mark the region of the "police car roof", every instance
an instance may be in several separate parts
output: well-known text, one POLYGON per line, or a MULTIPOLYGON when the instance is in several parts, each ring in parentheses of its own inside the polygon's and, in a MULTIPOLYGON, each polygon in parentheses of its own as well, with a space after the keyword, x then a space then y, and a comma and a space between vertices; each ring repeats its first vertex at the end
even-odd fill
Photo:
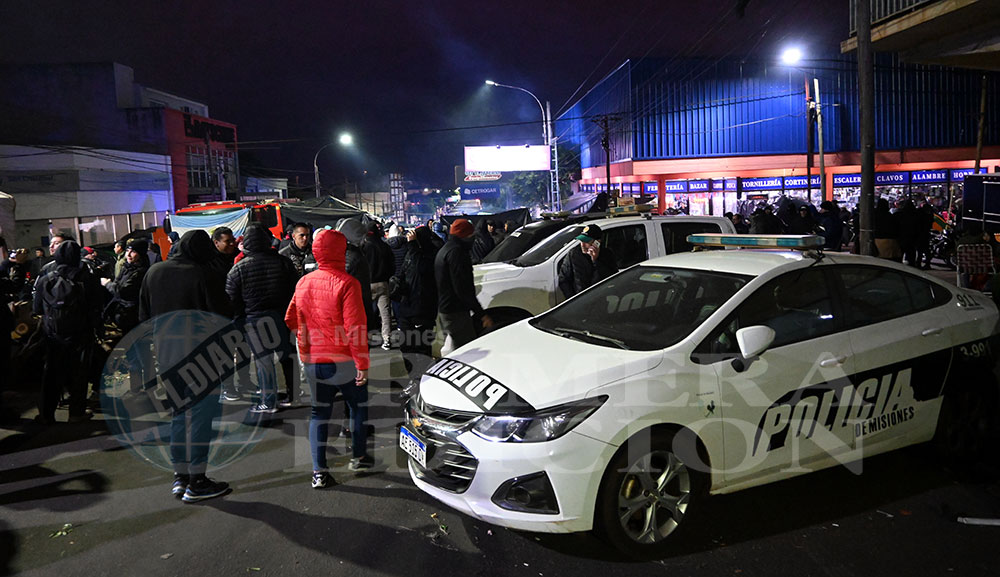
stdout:
POLYGON ((677 253, 648 260, 642 263, 643 266, 663 266, 704 270, 754 276, 758 276, 776 268, 795 262, 807 260, 811 263, 815 260, 799 251, 786 251, 742 249, 740 250, 718 250, 677 253))

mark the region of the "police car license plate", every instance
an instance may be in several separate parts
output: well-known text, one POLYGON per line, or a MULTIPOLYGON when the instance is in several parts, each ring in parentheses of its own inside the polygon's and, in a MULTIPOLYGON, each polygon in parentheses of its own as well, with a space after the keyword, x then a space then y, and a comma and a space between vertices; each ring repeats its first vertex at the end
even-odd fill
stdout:
POLYGON ((404 426, 400 426, 399 447, 407 454, 423 467, 426 468, 426 461, 427 449, 426 444, 419 439, 416 434, 410 431, 404 426))

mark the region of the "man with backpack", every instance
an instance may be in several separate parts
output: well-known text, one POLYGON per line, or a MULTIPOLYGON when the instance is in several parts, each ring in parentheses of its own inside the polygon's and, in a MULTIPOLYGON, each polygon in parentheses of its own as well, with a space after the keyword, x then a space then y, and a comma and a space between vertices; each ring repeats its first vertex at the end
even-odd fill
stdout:
POLYGON ((96 335, 102 327, 103 290, 97 278, 80 266, 81 248, 74 240, 65 240, 55 249, 53 267, 36 281, 33 307, 35 313, 43 318, 41 324, 45 340, 45 362, 42 389, 39 402, 39 414, 36 420, 44 424, 55 423, 55 412, 64 383, 69 393, 69 422, 82 422, 93 416, 86 408, 87 386, 85 370, 89 362, 89 354, 96 335))

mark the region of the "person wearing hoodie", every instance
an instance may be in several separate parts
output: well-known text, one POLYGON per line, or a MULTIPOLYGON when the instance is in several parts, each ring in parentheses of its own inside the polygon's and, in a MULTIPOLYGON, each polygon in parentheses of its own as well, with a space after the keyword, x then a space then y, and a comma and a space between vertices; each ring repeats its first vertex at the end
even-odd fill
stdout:
POLYGON ((471 251, 471 257, 473 265, 481 263, 483 259, 495 246, 495 242, 489 230, 488 223, 493 221, 482 219, 475 228, 475 235, 471 251))
POLYGON ((398 274, 403 293, 398 305, 398 318, 402 335, 400 349, 404 358, 404 363, 412 381, 419 378, 431 359, 438 299, 434 270, 435 257, 438 251, 432 230, 424 225, 407 233, 407 252, 398 274))
MULTIPOLYGON (((232 306, 226 294, 223 278, 212 267, 211 261, 216 258, 216 251, 208 234, 202 230, 190 230, 180 237, 174 257, 151 266, 144 277, 140 291, 139 321, 153 320, 153 339, 160 372, 166 371, 182 362, 190 350, 185 346, 176 347, 177 335, 167 328, 157 326, 157 319, 168 313, 186 311, 200 311, 232 319, 232 306)), ((210 479, 206 476, 211 439, 213 435, 212 421, 219 413, 219 382, 213 382, 211 390, 196 396, 192 386, 196 383, 181 382, 176 394, 191 404, 173 412, 170 429, 170 457, 174 470, 174 479, 171 490, 173 495, 189 503, 221 496, 229 492, 229 484, 210 479)))
POLYGON ((347 241, 344 235, 336 231, 322 230, 314 240, 313 253, 318 265, 318 270, 301 278, 285 314, 285 322, 296 338, 310 388, 312 403, 309 427, 309 438, 313 464, 312 487, 318 489, 332 485, 333 481, 328 472, 326 450, 333 403, 338 395, 343 396, 350 410, 352 422, 351 431, 353 457, 348 468, 352 470, 367 469, 375 463, 367 453, 367 411, 369 354, 368 350, 366 308, 361 295, 361 284, 345 270, 347 241))
MULTIPOLYGON (((339 220, 335 229, 344 235, 347 241, 345 253, 345 268, 347 273, 358 280, 361 284, 363 302, 369 311, 373 301, 371 289, 371 273, 368 262, 360 247, 366 236, 365 227, 357 220, 348 218, 339 220)), ((367 314, 367 331, 378 330, 374 315, 367 314)))
MULTIPOLYGON (((299 276, 291 260, 282 256, 272 249, 273 234, 260 223, 252 223, 247 226, 242 245, 245 257, 235 264, 228 274, 226 282, 226 292, 232 302, 236 318, 245 318, 245 324, 257 373, 257 381, 261 391, 261 399, 259 404, 249 410, 253 413, 277 413, 277 378, 274 360, 274 354, 285 354, 286 348, 270 348, 264 344, 270 340, 256 333, 264 318, 282 319, 290 301, 299 276)), ((284 323, 278 323, 282 343, 287 344, 289 336, 283 331, 284 323)), ((294 386, 287 382, 289 394, 293 395, 294 386)))
POLYGON ((45 340, 45 361, 37 421, 44 424, 55 423, 55 412, 63 385, 69 393, 69 422, 80 422, 91 418, 92 414, 86 409, 87 383, 84 369, 88 363, 90 348, 102 327, 103 290, 97 278, 81 267, 81 246, 74 241, 68 240, 59 243, 54 252, 53 267, 36 281, 33 305, 34 313, 43 317, 41 325, 45 340))
MULTIPOLYGON (((129 241, 125 250, 123 264, 115 280, 105 285, 110 299, 104 310, 103 319, 116 326, 122 338, 139 324, 139 303, 140 291, 143 279, 150 266, 147 253, 147 242, 143 239, 134 239, 129 241)), ((153 365, 149 355, 140 353, 139 347, 130 347, 126 353, 129 366, 129 389, 132 394, 140 393, 143 380, 153 365)))
POLYGON ((381 348, 386 351, 390 348, 391 336, 391 310, 389 294, 389 280, 395 273, 394 255, 383 237, 384 229, 380 223, 373 221, 369 225, 366 237, 361 244, 361 248, 368 263, 371 274, 371 290, 374 307, 372 313, 377 307, 378 315, 380 320, 382 341, 381 348))

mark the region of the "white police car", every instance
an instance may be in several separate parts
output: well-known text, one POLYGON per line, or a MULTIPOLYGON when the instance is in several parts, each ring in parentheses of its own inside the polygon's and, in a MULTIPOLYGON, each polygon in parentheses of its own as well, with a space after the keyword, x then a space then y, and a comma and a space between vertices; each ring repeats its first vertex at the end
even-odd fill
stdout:
POLYGON ((975 450, 982 418, 995 412, 996 386, 992 371, 998 312, 992 300, 895 263, 873 258, 808 250, 823 243, 820 237, 693 235, 702 244, 751 243, 792 246, 795 250, 731 250, 674 254, 633 266, 545 313, 482 337, 428 368, 398 434, 415 485, 451 507, 493 524, 532 531, 567 532, 596 529, 621 550, 639 556, 657 555, 707 494, 732 492, 840 464, 856 468, 861 458, 938 437, 956 452, 975 450))

